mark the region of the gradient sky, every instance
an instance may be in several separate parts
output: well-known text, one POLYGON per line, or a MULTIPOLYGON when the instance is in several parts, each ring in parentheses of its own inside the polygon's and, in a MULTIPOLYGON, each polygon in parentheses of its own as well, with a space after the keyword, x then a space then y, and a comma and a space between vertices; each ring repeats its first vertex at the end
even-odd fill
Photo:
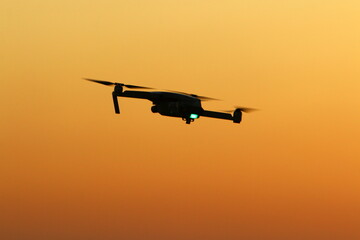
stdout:
POLYGON ((1 0, 0 15, 0 214, 0 238, 5 240, 52 239, 112 240, 117 239, 197 240, 244 239, 283 240, 360 239, 360 29, 360 0, 266 0, 212 0, 54 1, 1 0), (261 109, 245 116, 241 125, 214 119, 200 118, 189 126, 177 118, 169 118, 150 113, 151 102, 129 99, 120 99, 122 115, 114 115, 110 88, 85 81, 81 77, 87 77, 189 92, 219 98, 226 101, 204 103, 204 107, 216 110, 233 108, 234 104, 261 109))

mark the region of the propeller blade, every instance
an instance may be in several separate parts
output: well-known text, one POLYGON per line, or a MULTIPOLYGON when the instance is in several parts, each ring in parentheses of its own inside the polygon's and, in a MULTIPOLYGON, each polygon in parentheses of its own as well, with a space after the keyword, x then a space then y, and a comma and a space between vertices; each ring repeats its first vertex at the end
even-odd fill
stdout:
POLYGON ((93 79, 85 78, 83 79, 94 82, 105 85, 109 86, 114 85, 115 85, 115 83, 107 81, 93 79))
POLYGON ((202 96, 195 95, 193 96, 199 99, 204 101, 211 100, 221 100, 219 99, 209 97, 203 96, 202 96))
POLYGON ((185 95, 194 97, 204 101, 211 100, 220 100, 218 99, 212 98, 210 97, 202 96, 194 94, 187 93, 179 91, 167 90, 167 91, 175 93, 177 93, 185 95))
POLYGON ((258 110, 258 109, 251 108, 239 107, 235 107, 235 109, 233 110, 222 110, 222 112, 228 113, 232 113, 237 109, 238 109, 243 112, 248 113, 258 110))
POLYGON ((141 86, 133 85, 124 84, 122 85, 128 88, 137 89, 152 89, 154 88, 141 86))
POLYGON ((121 83, 112 82, 100 80, 87 78, 83 78, 86 80, 94 82, 105 85, 109 86, 114 85, 120 85, 128 88, 135 89, 152 89, 154 88, 141 86, 125 84, 121 83))
POLYGON ((249 108, 236 106, 236 109, 240 109, 240 111, 247 113, 249 113, 257 110, 259 109, 249 108))

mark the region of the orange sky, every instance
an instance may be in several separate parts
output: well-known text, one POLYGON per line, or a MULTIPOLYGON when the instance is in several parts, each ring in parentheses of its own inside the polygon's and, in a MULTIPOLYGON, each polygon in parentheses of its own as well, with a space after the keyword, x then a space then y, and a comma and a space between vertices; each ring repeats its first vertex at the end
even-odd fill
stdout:
POLYGON ((0 121, 0 239, 106 239, 208 239, 266 239, 360 239, 360 147, 360 80, 360 2, 355 0, 334 1, 324 0, 280 1, 229 0, 219 1, 206 0, 68 1, 15 1, 3 0, 0 9, 0 106, 2 110, 0 121), (202 118, 187 126, 181 119, 162 117, 150 112, 151 102, 120 98, 122 115, 114 115, 110 88, 81 80, 82 76, 195 93, 227 100, 222 102, 205 102, 204 106, 213 110, 228 109, 235 105, 258 108, 262 110, 244 116, 243 122, 239 126, 227 121, 202 118))

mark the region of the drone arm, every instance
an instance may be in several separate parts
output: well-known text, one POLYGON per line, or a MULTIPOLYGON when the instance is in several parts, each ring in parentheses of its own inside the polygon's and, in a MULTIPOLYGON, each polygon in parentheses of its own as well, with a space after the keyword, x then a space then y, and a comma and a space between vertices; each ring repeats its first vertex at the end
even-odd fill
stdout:
POLYGON ((125 91, 123 92, 118 94, 118 96, 125 97, 134 98, 145 99, 152 100, 152 94, 151 92, 139 91, 125 91))
POLYGON ((116 114, 120 114, 120 110, 117 97, 118 96, 115 91, 112 93, 112 94, 114 106, 115 112, 116 114))
POLYGON ((227 113, 211 111, 204 110, 200 115, 206 117, 216 118, 220 119, 233 120, 233 116, 231 114, 227 113))

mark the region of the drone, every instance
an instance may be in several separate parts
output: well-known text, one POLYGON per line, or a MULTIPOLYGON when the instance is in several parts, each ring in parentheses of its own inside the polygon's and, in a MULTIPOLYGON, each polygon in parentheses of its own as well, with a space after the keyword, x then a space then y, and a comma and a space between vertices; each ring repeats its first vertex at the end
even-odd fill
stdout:
POLYGON ((240 123, 242 120, 242 112, 249 112, 256 109, 237 107, 232 111, 210 111, 202 108, 201 101, 214 100, 219 100, 213 98, 192 94, 176 91, 140 91, 124 90, 124 88, 133 89, 154 89, 154 88, 107 81, 86 78, 83 79, 108 86, 115 86, 112 95, 115 113, 120 115, 120 109, 118 101, 118 97, 122 97, 144 99, 151 101, 153 105, 150 110, 154 113, 159 113, 160 115, 180 118, 188 124, 201 117, 217 118, 218 119, 230 120, 234 123, 240 123))

